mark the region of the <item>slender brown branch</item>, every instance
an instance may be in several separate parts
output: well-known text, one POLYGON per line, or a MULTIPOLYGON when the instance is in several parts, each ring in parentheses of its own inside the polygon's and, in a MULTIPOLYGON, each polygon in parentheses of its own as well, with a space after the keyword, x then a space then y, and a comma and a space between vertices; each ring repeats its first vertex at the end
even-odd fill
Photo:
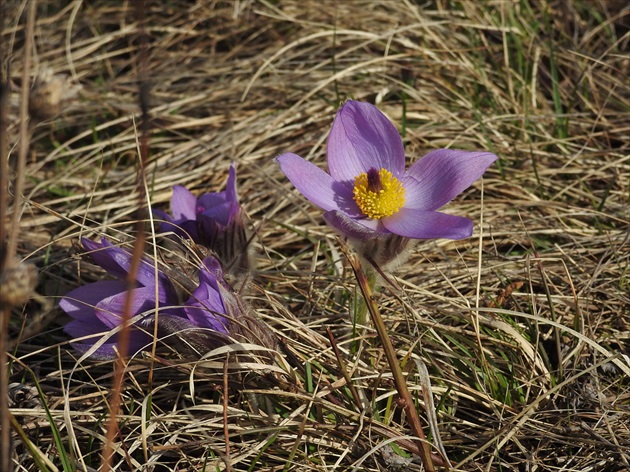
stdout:
MULTIPOLYGON (((148 91, 144 79, 144 72, 146 68, 146 40, 141 32, 140 58, 139 98, 141 110, 141 119, 137 179, 136 183, 137 207, 136 237, 133 249, 131 265, 127 278, 127 295, 124 306, 122 328, 119 335, 118 348, 118 355, 115 366, 114 384, 110 401, 111 407, 100 471, 103 472, 111 470, 114 450, 113 446, 115 438, 118 432, 118 423, 117 418, 119 414, 121 397, 124 384, 126 365, 125 360, 129 353, 130 328, 129 322, 133 300, 131 291, 135 286, 136 275, 140 264, 144 250, 146 237, 144 230, 144 223, 146 219, 145 203, 147 199, 145 188, 146 166, 149 156, 148 134, 149 130, 148 91)), ((137 1, 136 6, 136 12, 140 25, 141 31, 144 23, 144 1, 137 1)))
POLYGON ((24 51, 21 91, 20 120, 20 139, 19 143, 16 176, 14 187, 14 198, 13 211, 10 225, 11 231, 8 236, 7 251, 7 258, 10 259, 11 255, 16 253, 22 208, 26 162, 30 141, 29 120, 28 118, 29 114, 28 110, 30 85, 30 69, 32 42, 34 35, 34 27, 37 2, 34 1, 30 3, 27 15, 27 22, 24 51))
MULTIPOLYGON (((17 248, 17 242, 22 209, 26 156, 28 152, 30 140, 28 110, 29 88, 30 82, 29 78, 36 9, 37 1, 32 1, 28 8, 25 34, 21 96, 18 159, 14 188, 13 211, 10 224, 10 231, 8 235, 5 226, 5 213, 7 206, 8 163, 7 108, 6 97, 9 88, 3 85, 1 104, 2 123, 0 129, 2 143, 0 145, 0 159, 2 159, 0 183, 2 187, 0 219, 0 252, 0 274, 7 273, 15 263, 17 248)), ((0 470, 10 472, 13 468, 11 455, 10 416, 8 402, 9 367, 7 354, 8 342, 7 337, 12 306, 0 302, 0 470)))
MULTIPOLYGON (((8 174, 8 151, 9 147, 8 130, 9 119, 8 100, 9 92, 8 63, 5 54, 5 45, 3 41, 4 35, 0 34, 0 271, 4 269, 6 260, 6 228, 5 221, 8 204, 8 183, 9 179, 8 174)), ((0 26, 4 26, 5 22, 6 6, 5 2, 0 2, 0 26)))
POLYGON ((135 278, 141 259, 144 246, 144 235, 141 231, 136 237, 129 272, 126 279, 127 290, 127 294, 122 315, 122 326, 118 340, 118 356, 114 368, 114 383, 110 400, 110 416, 107 424, 106 439, 103 451, 103 457, 100 469, 101 472, 105 472, 111 470, 111 465, 113 458, 114 448, 113 446, 115 439, 119 432, 117 419, 120 412, 120 403, 124 382, 124 375, 126 368, 126 361, 129 351, 130 330, 129 321, 131 317, 131 312, 133 300, 132 290, 135 286, 135 278))
MULTIPOLYGON (((148 201, 148 196, 145 185, 145 172, 150 153, 149 138, 151 126, 150 107, 150 87, 148 75, 149 63, 149 50, 148 37, 145 26, 146 20, 145 1, 137 1, 135 14, 138 22, 138 74, 137 79, 139 104, 141 112, 140 131, 140 146, 141 166, 138 184, 138 195, 142 196, 143 202, 139 202, 139 213, 142 208, 142 203, 148 201)), ((159 312, 156 305, 153 327, 153 341, 151 349, 150 364, 148 375, 148 389, 152 390, 154 368, 153 364, 156 356, 159 322, 159 312)), ((144 221, 148 215, 139 215, 139 220, 144 221)), ((150 229, 152 237, 154 237, 154 228, 150 229)), ((156 301, 158 298, 156 283, 156 301)))
MULTIPOLYGON (((7 356, 6 352, 8 348, 7 341, 7 333, 11 311, 10 307, 0 306, 0 470, 11 470, 10 416, 8 408, 8 375, 7 356)), ((8 170, 7 165, 8 154, 7 137, 7 103, 8 87, 3 81, 0 92, 0 193, 0 275, 7 268, 6 247, 5 214, 7 199, 6 189, 8 181, 7 174, 8 170)))

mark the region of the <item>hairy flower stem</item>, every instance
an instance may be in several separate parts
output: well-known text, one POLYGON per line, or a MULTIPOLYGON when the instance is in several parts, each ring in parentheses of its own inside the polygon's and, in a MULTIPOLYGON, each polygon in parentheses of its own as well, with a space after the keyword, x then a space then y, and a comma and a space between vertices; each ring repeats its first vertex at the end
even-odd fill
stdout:
POLYGON ((396 389, 399 395, 410 423, 410 427, 416 436, 421 459, 426 472, 435 472, 434 463, 445 465, 441 458, 431 454, 430 446, 426 439, 413 399, 410 394, 395 351, 388 333, 373 296, 372 286, 368 276, 363 269, 358 256, 350 252, 346 246, 342 245, 342 249, 352 268, 364 298, 367 309, 371 316, 374 325, 380 339, 391 370, 396 389))
MULTIPOLYGON (((351 351, 355 353, 358 352, 362 336, 364 333, 367 320, 368 306, 360 288, 356 286, 353 296, 351 309, 353 326, 353 337, 358 340, 353 342, 351 346, 351 351)), ((376 287, 377 275, 373 269, 365 272, 367 282, 371 291, 374 292, 376 287)))

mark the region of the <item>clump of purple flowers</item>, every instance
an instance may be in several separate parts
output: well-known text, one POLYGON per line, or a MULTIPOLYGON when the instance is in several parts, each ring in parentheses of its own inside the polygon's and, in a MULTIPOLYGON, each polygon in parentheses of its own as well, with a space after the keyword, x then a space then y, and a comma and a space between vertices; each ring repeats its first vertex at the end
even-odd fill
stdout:
POLYGON ((358 246, 362 255, 380 264, 384 264, 394 259, 410 239, 440 238, 461 239, 471 237, 473 224, 470 219, 437 211, 476 181, 498 157, 490 152, 471 152, 441 149, 431 152, 405 170, 405 157, 402 139, 393 124, 372 104, 349 100, 338 110, 329 136, 327 152, 329 174, 294 153, 286 153, 276 158, 283 172, 304 196, 325 211, 324 218, 330 225, 358 246))
POLYGON ((152 344, 156 324, 161 339, 191 348, 199 354, 236 339, 258 342, 268 346, 275 346, 275 340, 225 279, 225 275, 231 275, 242 288, 246 280, 244 273, 250 270, 250 258, 245 223, 236 190, 236 171, 231 165, 225 190, 196 197, 184 187, 174 186, 171 204, 172 216, 157 209, 152 210, 155 217, 162 219, 159 231, 172 233, 182 239, 190 239, 196 244, 206 247, 212 254, 201 262, 198 268, 198 284, 192 288, 189 278, 183 278, 178 270, 158 268, 155 260, 142 258, 131 288, 128 281, 132 258, 131 253, 103 238, 100 243, 84 239, 80 241, 92 260, 115 278, 96 282, 71 291, 60 301, 60 306, 73 320, 64 327, 65 331, 75 339, 73 346, 81 353, 89 352, 93 358, 109 359, 117 357, 118 332, 122 324, 127 297, 131 297, 130 324, 130 355, 135 354, 152 344), (180 296, 183 286, 188 289, 187 296, 180 296))
POLYGON ((244 326, 256 326, 256 320, 250 320, 251 313, 240 309, 240 304, 224 280, 220 263, 213 257, 205 258, 199 268, 199 282, 186 301, 182 303, 171 279, 161 270, 155 268, 155 262, 143 258, 135 277, 134 287, 128 290, 126 279, 131 265, 131 253, 112 244, 103 237, 100 243, 84 239, 80 240, 92 261, 107 271, 116 280, 103 280, 80 287, 67 294, 60 302, 60 307, 74 320, 65 325, 65 332, 77 340, 72 344, 81 354, 91 350, 102 337, 106 336, 106 340, 91 353, 92 358, 109 359, 117 356, 118 333, 108 334, 122 325, 126 296, 132 296, 130 317, 133 321, 130 336, 130 355, 135 354, 151 345, 154 320, 158 319, 158 331, 163 336, 173 335, 187 339, 187 344, 198 350, 206 350, 245 334, 244 326))

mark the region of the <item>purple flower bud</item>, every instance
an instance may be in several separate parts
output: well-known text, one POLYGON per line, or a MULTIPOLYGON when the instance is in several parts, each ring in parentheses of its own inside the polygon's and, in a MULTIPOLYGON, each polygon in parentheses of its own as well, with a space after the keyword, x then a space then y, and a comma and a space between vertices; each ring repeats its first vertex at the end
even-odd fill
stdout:
POLYGON ((229 171, 228 179, 225 191, 203 194, 198 198, 185 188, 181 186, 174 186, 171 202, 172 217, 163 211, 152 209, 154 216, 164 220, 160 227, 160 232, 171 232, 183 238, 190 238, 197 244, 204 246, 211 250, 217 255, 229 274, 240 276, 244 272, 249 270, 252 263, 248 249, 249 243, 243 212, 239 204, 236 187, 236 172, 233 164, 229 171))

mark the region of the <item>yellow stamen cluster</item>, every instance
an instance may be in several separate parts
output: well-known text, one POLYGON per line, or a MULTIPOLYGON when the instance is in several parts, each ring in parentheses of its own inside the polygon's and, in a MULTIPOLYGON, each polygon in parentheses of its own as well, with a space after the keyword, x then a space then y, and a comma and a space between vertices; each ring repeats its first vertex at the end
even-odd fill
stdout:
POLYGON ((405 189, 397 178, 392 175, 392 173, 385 169, 381 169, 377 172, 372 168, 369 173, 362 173, 356 177, 353 191, 354 199, 362 213, 368 217, 374 219, 379 219, 396 213, 402 208, 405 202, 405 189))

